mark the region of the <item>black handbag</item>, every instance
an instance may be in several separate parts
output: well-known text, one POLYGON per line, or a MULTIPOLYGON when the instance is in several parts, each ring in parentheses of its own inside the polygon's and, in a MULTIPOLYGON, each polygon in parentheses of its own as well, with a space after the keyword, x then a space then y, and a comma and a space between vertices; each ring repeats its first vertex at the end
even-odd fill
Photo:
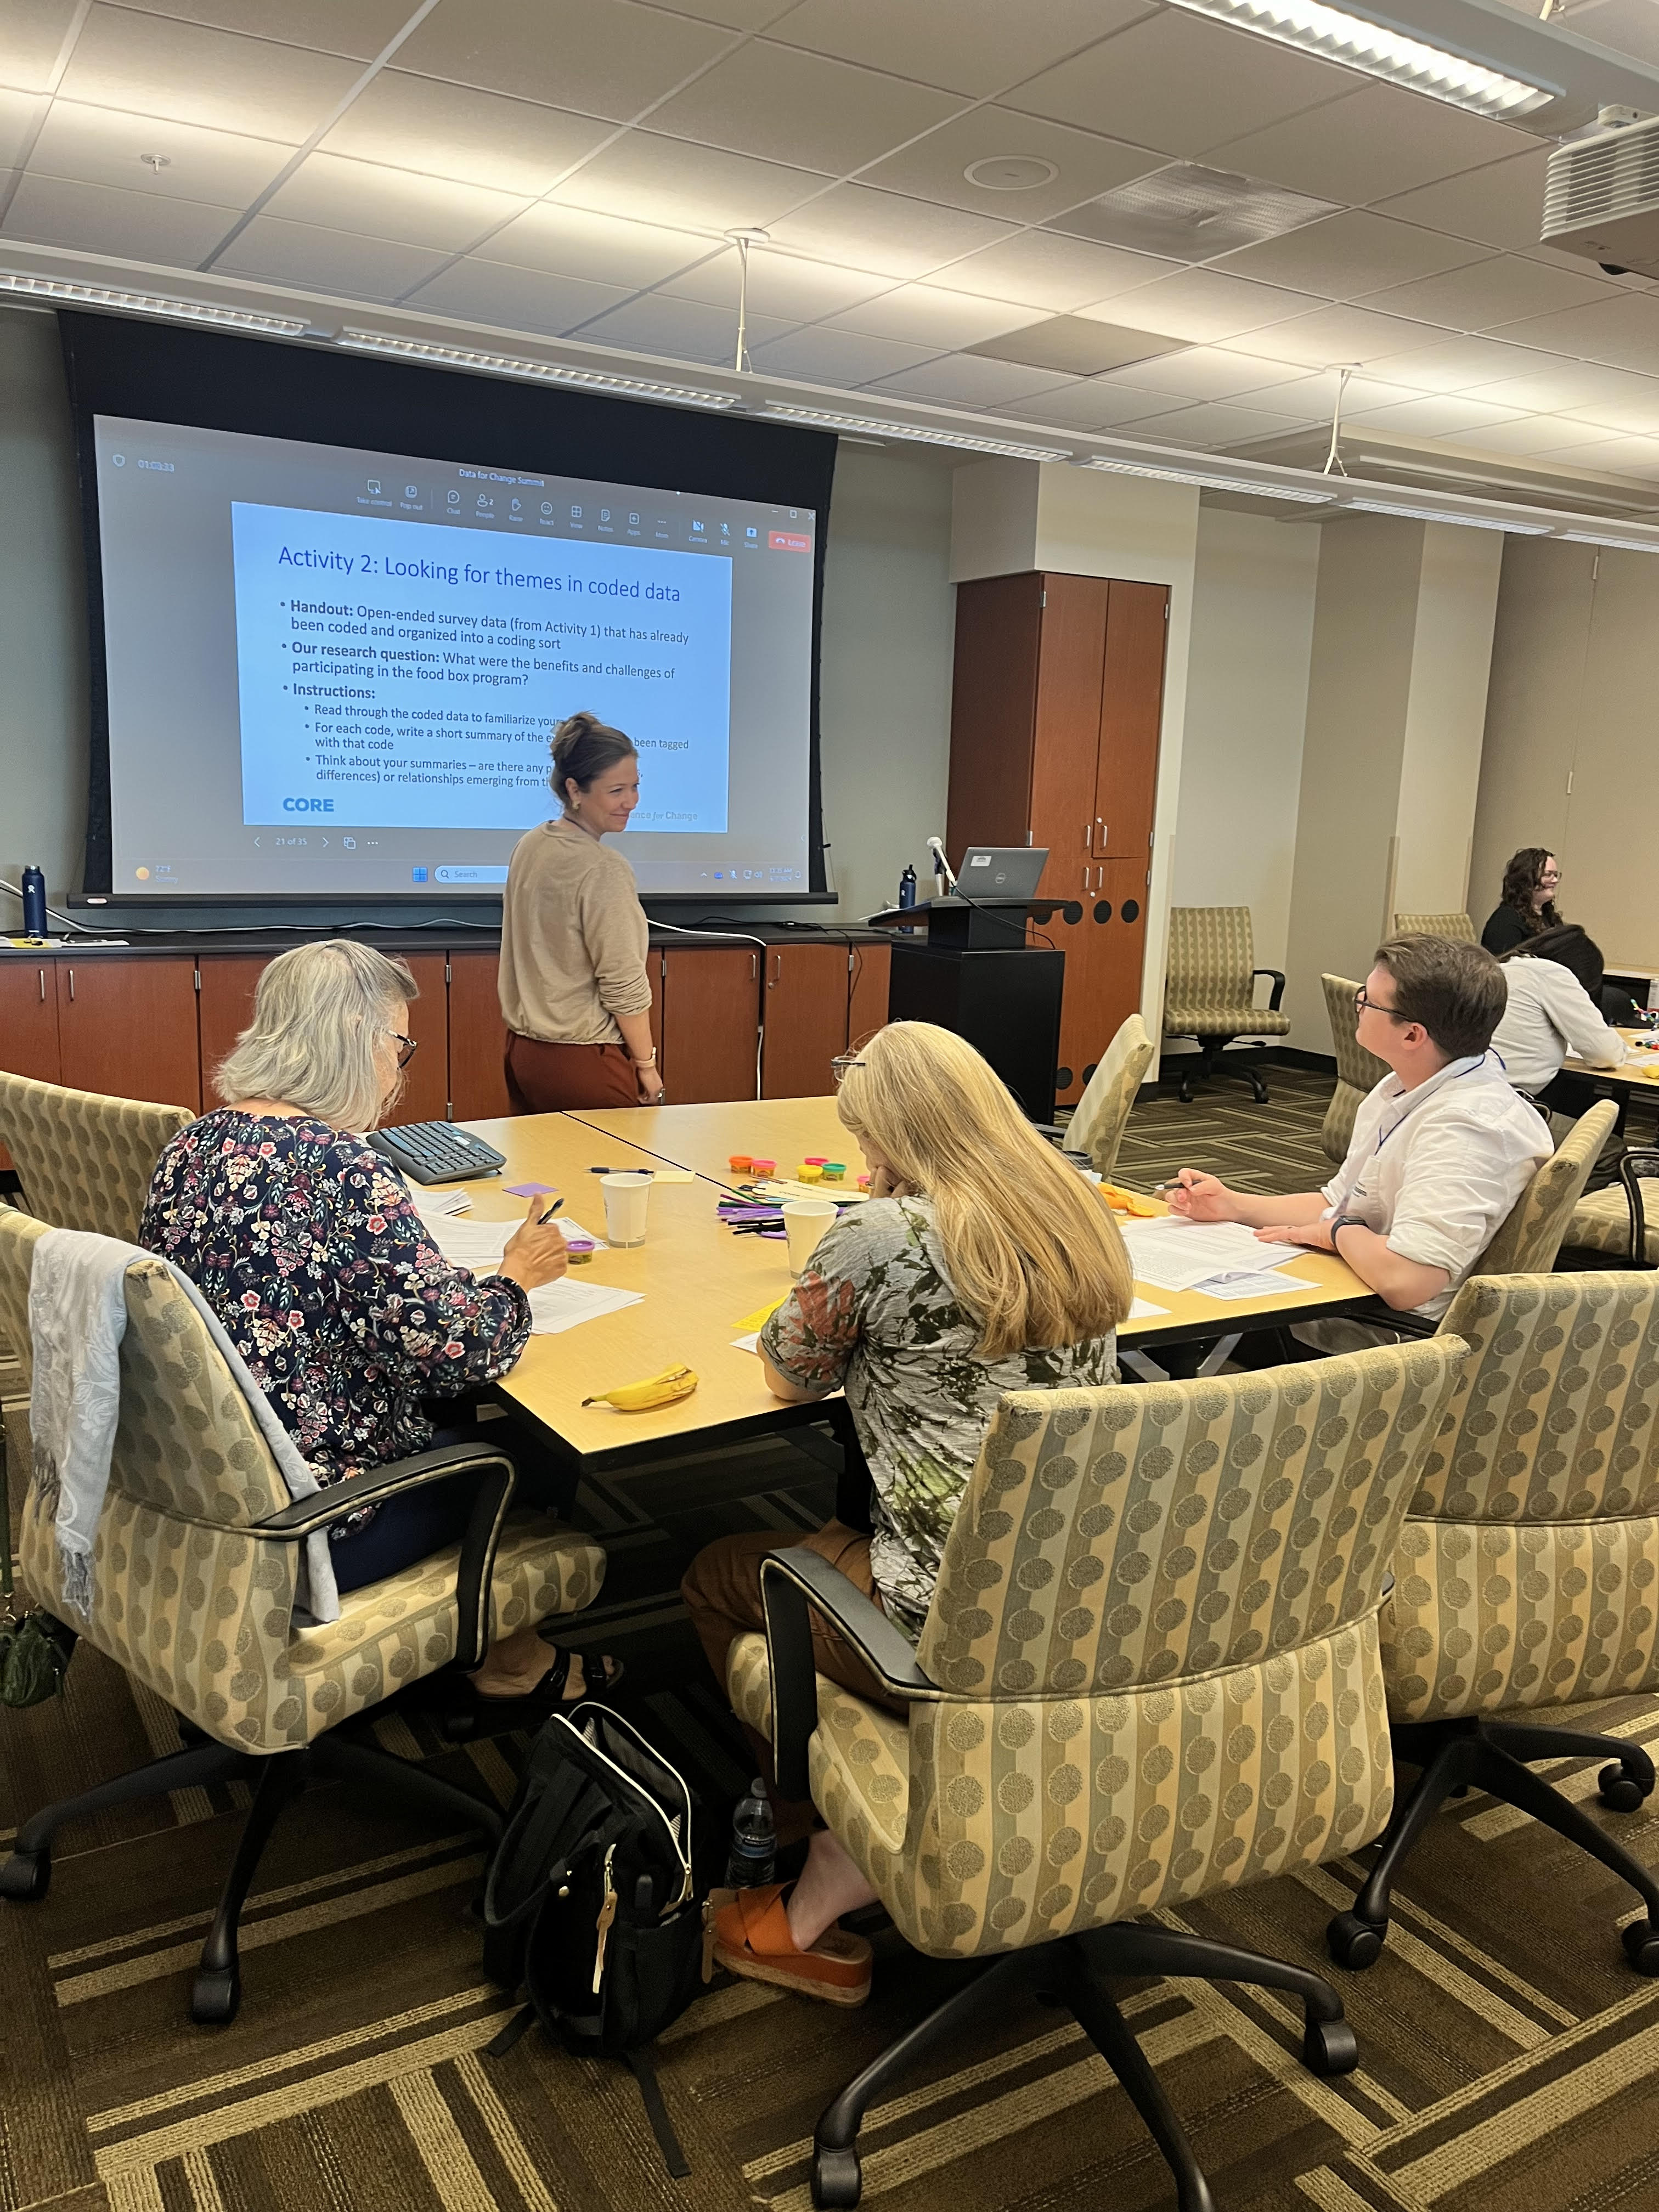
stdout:
POLYGON ((0 1707, 27 1708, 44 1702, 60 1692, 76 1640, 74 1631, 38 1605, 19 1614, 15 1600, 10 1520, 5 1453, 0 1448, 0 1707))

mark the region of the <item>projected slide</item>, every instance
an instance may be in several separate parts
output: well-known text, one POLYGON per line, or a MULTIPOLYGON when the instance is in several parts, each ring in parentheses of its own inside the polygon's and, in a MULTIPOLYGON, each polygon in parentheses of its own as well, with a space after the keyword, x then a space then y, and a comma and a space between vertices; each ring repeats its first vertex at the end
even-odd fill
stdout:
POLYGON ((234 502, 232 511, 244 823, 278 824, 325 812, 367 826, 522 830, 547 815, 547 732, 574 695, 634 738, 641 759, 641 803, 629 831, 725 832, 730 746, 732 564, 654 547, 562 542, 503 545, 489 532, 234 502))

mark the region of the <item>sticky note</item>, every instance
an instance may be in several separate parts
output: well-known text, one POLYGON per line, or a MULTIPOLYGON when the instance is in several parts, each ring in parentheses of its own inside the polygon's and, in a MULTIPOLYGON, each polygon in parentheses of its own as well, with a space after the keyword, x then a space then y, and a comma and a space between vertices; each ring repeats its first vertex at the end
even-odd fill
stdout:
POLYGON ((697 1180, 694 1171, 689 1169, 672 1166, 659 1166, 651 1170, 655 1182, 665 1184, 690 1184, 697 1180))
POLYGON ((738 1321, 734 1326, 742 1333, 757 1332, 780 1307, 785 1303, 788 1293, 785 1293, 738 1321))
POLYGON ((526 1198, 545 1194, 556 1194, 557 1187, 538 1182, 526 1182, 504 1187, 507 1194, 526 1198))

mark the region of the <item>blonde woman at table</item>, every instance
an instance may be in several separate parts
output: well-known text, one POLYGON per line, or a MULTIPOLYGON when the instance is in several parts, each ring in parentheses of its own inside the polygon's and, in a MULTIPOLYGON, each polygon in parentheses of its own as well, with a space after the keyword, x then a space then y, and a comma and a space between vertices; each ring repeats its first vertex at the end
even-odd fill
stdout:
MULTIPOLYGON (((902 1021, 879 1030, 845 1073, 837 1111, 870 1166, 872 1197, 828 1230, 796 1289, 760 1332, 759 1352, 769 1388, 781 1400, 810 1403, 843 1388, 874 1489, 872 1534, 865 1536, 836 1521, 800 1540, 830 1562, 915 1641, 925 1620, 947 1537, 992 1416, 1006 1392, 1108 1383, 1115 1379, 1115 1332, 1133 1302, 1130 1263, 1114 1222, 1091 1188, 1025 1121, 1009 1091, 981 1055, 958 1036, 931 1024, 902 1021)), ((835 1923, 874 1894, 835 1838, 818 1827, 799 1882, 744 1891, 718 1916, 716 1956, 731 1969, 843 2004, 860 2002, 870 1989, 870 1947, 835 1923)), ((759 1568, 778 1534, 766 1530, 720 1539, 696 1558, 681 1587, 692 1621, 722 1689, 732 1640, 763 1625, 759 1568)), ((867 1699, 888 1702, 873 1675, 833 1631, 814 1623, 817 1670, 867 1699)), ((781 1839, 799 1838, 814 1818, 811 1804, 776 1808, 781 1839)), ((769 1746, 755 1735, 756 1755, 769 1768, 769 1746)))
POLYGON ((514 1114, 659 1103, 664 1095, 650 1024, 651 993, 646 970, 649 930, 631 869, 621 854, 602 845, 604 836, 624 831, 639 798, 638 756, 628 735, 582 711, 559 723, 552 740, 553 787, 563 814, 528 831, 512 853, 503 906, 498 992, 508 1035, 505 1078, 514 1114))

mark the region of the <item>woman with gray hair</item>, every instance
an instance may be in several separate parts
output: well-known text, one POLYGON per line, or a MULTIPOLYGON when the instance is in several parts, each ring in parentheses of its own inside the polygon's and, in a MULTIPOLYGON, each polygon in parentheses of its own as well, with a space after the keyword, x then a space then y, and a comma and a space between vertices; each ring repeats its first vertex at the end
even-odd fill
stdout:
MULTIPOLYGON (((422 1401, 457 1398, 508 1371, 530 1335, 529 1291, 564 1274, 568 1255, 560 1229, 538 1222, 536 1201, 507 1245, 500 1269, 483 1280, 446 1261, 432 1243, 399 1175, 365 1139, 397 1099, 414 1043, 405 1032, 416 985, 406 965, 350 940, 311 943, 281 955, 260 975, 252 1022, 216 1075, 226 1106, 186 1126, 163 1150, 154 1174, 139 1239, 195 1281, 323 1486, 446 1442, 422 1401)), ((333 1530, 335 1577, 342 1594, 381 1579, 459 1539, 471 1513, 471 1480, 463 1475, 353 1516, 333 1530)), ((532 1626, 496 1644, 471 1681, 481 1699, 551 1701, 580 1691, 586 1668, 540 1640, 532 1626)))

